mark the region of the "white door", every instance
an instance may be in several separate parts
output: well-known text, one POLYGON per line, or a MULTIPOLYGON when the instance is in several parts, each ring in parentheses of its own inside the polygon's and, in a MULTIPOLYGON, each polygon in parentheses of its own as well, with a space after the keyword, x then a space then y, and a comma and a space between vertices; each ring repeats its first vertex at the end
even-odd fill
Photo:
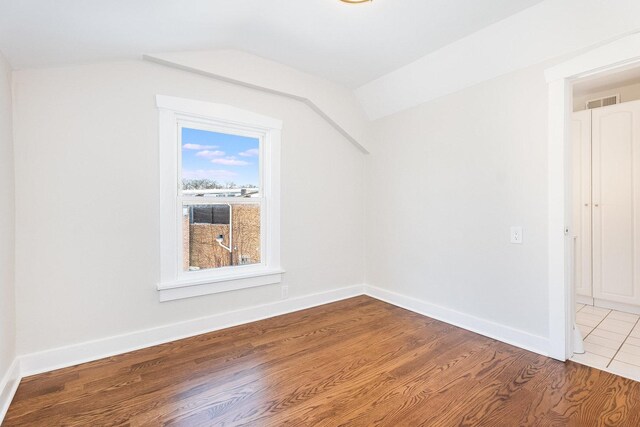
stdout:
POLYGON ((640 105, 640 100, 592 110, 592 142, 593 262, 593 294, 595 298, 631 304, 640 304, 640 105))
POLYGON ((575 239, 574 244, 574 270, 573 274, 576 295, 592 297, 592 249, 591 186, 591 132, 592 128, 591 119, 591 109, 573 113, 572 122, 572 144, 573 158, 572 167, 573 179, 572 183, 573 191, 573 231, 575 239))

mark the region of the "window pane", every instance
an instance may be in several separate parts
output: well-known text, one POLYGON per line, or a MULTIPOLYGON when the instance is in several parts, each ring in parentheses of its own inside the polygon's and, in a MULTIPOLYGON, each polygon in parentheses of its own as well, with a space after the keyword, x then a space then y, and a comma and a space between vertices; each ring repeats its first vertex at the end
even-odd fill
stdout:
POLYGON ((260 204, 231 204, 186 205, 183 209, 183 270, 188 271, 193 271, 231 266, 254 264, 261 262, 260 237, 260 204))
POLYGON ((198 223, 223 225, 224 224, 228 225, 230 222, 230 205, 206 205, 204 206, 192 206, 192 222, 198 224, 198 223))
POLYGON ((192 128, 181 127, 182 184, 183 194, 205 197, 258 197, 260 182, 259 139, 192 128))

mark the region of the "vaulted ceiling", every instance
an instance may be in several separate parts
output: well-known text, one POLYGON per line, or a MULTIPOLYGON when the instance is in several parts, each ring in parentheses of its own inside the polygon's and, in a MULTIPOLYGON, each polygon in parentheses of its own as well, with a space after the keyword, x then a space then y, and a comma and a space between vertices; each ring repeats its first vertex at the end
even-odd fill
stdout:
POLYGON ((134 58, 146 53, 227 48, 243 50, 323 77, 351 88, 358 87, 480 29, 542 1, 535 0, 378 0, 358 5, 345 4, 336 0, 12 0, 2 0, 0 4, 0 49, 16 69, 134 58))

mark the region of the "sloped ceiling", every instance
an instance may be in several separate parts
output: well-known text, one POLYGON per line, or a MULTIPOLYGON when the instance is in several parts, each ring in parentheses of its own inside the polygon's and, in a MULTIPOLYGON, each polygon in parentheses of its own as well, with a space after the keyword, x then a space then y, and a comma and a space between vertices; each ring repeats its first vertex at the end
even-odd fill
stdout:
POLYGON ((358 5, 350 5, 334 0, 18 0, 0 2, 0 48, 15 69, 133 58, 149 53, 193 50, 236 49, 267 58, 352 88, 360 86, 478 30, 535 4, 541 0, 378 0, 358 5))

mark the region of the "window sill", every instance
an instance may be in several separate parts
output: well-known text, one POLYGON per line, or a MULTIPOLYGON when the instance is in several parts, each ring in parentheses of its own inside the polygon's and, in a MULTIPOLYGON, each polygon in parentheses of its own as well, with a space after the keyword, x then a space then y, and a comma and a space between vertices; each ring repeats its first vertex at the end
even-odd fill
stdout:
POLYGON ((263 270, 204 278, 174 281, 161 283, 157 285, 160 301, 162 302, 199 296, 232 291, 242 289, 273 284, 280 283, 284 272, 282 269, 267 269, 263 270))

